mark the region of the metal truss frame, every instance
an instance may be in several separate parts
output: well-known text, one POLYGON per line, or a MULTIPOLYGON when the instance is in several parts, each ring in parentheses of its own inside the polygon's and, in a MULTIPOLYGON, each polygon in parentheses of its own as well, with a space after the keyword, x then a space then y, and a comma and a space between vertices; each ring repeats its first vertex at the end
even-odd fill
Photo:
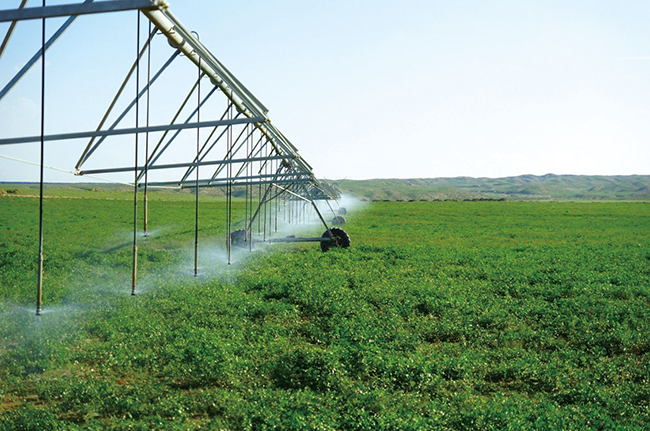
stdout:
POLYGON ((26 20, 43 20, 42 47, 0 91, 0 101, 31 68, 38 60, 42 60, 42 86, 41 135, 0 138, 0 146, 41 142, 41 198, 39 249, 39 272, 37 292, 37 315, 42 311, 42 263, 43 257, 42 225, 43 163, 45 142, 90 139, 74 168, 77 176, 129 172, 134 173, 134 221, 132 295, 136 293, 137 277, 137 255, 138 191, 144 187, 144 234, 147 235, 148 186, 160 186, 193 189, 196 195, 194 275, 198 274, 199 189, 206 187, 225 187, 226 207, 226 243, 228 260, 230 264, 233 235, 232 201, 234 188, 243 193, 245 201, 244 239, 252 249, 254 224, 258 223, 258 235, 263 234, 263 241, 284 242, 282 238, 270 238, 278 226, 278 215, 283 212, 289 222, 306 219, 306 203, 314 211, 326 229, 323 237, 296 239, 290 241, 335 241, 335 236, 315 202, 319 200, 329 201, 341 197, 336 189, 317 180, 310 165, 300 156, 297 149, 270 120, 267 109, 201 42, 197 34, 188 30, 172 13, 165 0, 87 0, 77 3, 49 6, 25 8, 26 0, 22 0, 16 9, 0 10, 0 22, 12 22, 0 46, 0 59, 18 22, 26 20), (138 10, 136 53, 133 64, 95 130, 44 134, 45 53, 80 15, 105 13, 138 10), (149 97, 153 85, 169 66, 179 58, 191 61, 196 69, 196 77, 185 98, 168 124, 149 125, 149 97), (99 148, 111 144, 110 137, 129 134, 135 138, 135 160, 133 166, 83 168, 99 148), (182 131, 188 129, 196 130, 196 149, 183 149, 189 160, 175 163, 159 163, 182 131), (173 51, 168 60, 151 77, 151 45, 156 34, 164 36, 173 51), (136 85, 135 96, 108 128, 103 128, 128 84, 134 81, 136 85), (225 99, 226 109, 212 120, 200 120, 206 113, 205 102, 219 92, 225 99), (171 170, 186 168, 179 181, 148 183, 149 171, 171 170), (45 20, 56 17, 69 17, 46 42, 45 37, 45 20), (146 17, 149 23, 149 34, 144 44, 140 43, 140 16, 146 17), (146 153, 144 164, 138 164, 138 141, 141 134, 145 135, 146 153), (183 122, 178 122, 181 113, 191 105, 192 96, 196 96, 196 106, 183 122), (149 133, 164 132, 153 149, 149 153, 149 133), (140 88, 141 65, 147 55, 147 82, 140 88), (146 126, 139 125, 140 102, 147 106, 146 126), (135 127, 118 127, 129 114, 135 114, 135 127), (200 128, 211 128, 209 135, 201 144, 199 132, 200 128), (202 96, 200 84, 209 79, 210 90, 202 96), (215 154, 218 148, 225 150, 221 157, 215 154))

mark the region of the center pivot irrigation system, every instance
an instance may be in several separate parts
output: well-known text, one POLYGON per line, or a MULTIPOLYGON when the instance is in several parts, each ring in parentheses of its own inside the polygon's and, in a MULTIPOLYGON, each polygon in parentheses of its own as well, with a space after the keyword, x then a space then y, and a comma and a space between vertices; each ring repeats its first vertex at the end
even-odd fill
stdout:
POLYGON ((340 195, 336 188, 318 181, 307 163, 292 144, 269 119, 267 108, 201 43, 198 34, 190 31, 172 14, 165 0, 88 0, 78 3, 47 6, 45 0, 40 7, 25 7, 28 0, 22 0, 16 9, 0 10, 0 23, 11 23, 0 45, 0 61, 19 20, 42 20, 41 47, 0 91, 0 101, 40 59, 41 69, 41 126, 39 135, 0 138, 0 146, 40 143, 40 212, 38 258, 37 315, 42 312, 43 272, 43 175, 45 142, 88 140, 72 172, 76 175, 93 177, 98 174, 133 173, 133 255, 132 294, 136 294, 138 243, 138 192, 143 191, 144 236, 148 233, 148 188, 153 187, 193 189, 195 197, 194 274, 198 275, 199 188, 215 187, 225 188, 227 261, 230 265, 233 246, 252 249, 254 242, 319 242, 323 252, 332 247, 348 247, 351 239, 343 229, 329 226, 344 224, 345 208, 333 209, 329 201, 339 201, 340 195), (135 60, 94 131, 45 134, 45 116, 46 52, 80 15, 108 13, 134 11, 135 60), (179 57, 194 64, 184 72, 189 78, 189 91, 169 120, 160 125, 150 125, 150 94, 156 91, 155 84, 179 57), (278 214, 290 223, 304 222, 310 213, 316 215, 326 230, 320 237, 272 237, 278 230, 278 214), (129 146, 133 149, 133 166, 106 167, 102 151, 112 140, 132 136, 129 146), (164 50, 172 55, 152 74, 152 47, 154 40, 166 40, 164 50), (245 201, 244 220, 233 221, 233 195, 245 201), (68 17, 46 41, 46 21, 59 17, 68 17), (179 180, 152 182, 149 177, 158 172, 172 174, 179 180), (334 216, 328 223, 317 204, 321 200, 334 216), (141 15, 148 19, 148 32, 142 37, 141 15), (125 95, 129 82, 136 87, 133 97, 125 95), (135 127, 125 127, 123 119, 135 119, 135 127), (144 163, 137 162, 144 138, 144 163), (188 146, 187 131, 194 134, 188 146), (165 163, 171 153, 173 163, 165 163), (257 238, 252 235, 257 224, 257 238), (210 99, 221 92, 221 97, 210 99), (142 119, 141 110, 147 110, 142 119), (92 162, 99 166, 88 166, 92 162))

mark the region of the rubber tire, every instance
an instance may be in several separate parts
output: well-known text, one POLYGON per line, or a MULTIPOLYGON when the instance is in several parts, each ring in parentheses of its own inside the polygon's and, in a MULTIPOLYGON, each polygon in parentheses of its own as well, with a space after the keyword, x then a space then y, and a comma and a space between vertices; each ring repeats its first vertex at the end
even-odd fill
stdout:
POLYGON ((336 226, 340 225, 344 225, 346 224, 346 220, 344 216, 338 215, 339 216, 335 216, 332 221, 332 224, 336 226))
POLYGON ((320 243, 322 252, 328 251, 332 247, 347 248, 350 246, 351 242, 349 235, 341 228, 334 227, 327 231, 325 231, 322 236, 323 239, 320 243), (335 240, 334 242, 330 240, 330 230, 335 240))
POLYGON ((341 215, 346 215, 347 213, 347 209, 344 207, 340 207, 338 210, 338 214, 341 215))
POLYGON ((246 233, 244 229, 239 229, 232 232, 230 236, 231 242, 232 247, 245 248, 247 247, 246 233))

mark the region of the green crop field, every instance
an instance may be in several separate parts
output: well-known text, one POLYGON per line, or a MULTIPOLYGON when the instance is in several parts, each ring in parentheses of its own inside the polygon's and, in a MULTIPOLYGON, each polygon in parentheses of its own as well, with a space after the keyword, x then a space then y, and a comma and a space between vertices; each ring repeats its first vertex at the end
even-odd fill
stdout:
MULTIPOLYGON (((200 277, 192 277, 194 204, 190 195, 152 195, 149 237, 139 239, 139 295, 130 296, 132 203, 127 193, 56 193, 45 201, 45 314, 34 316, 38 214, 38 198, 0 195, 0 430, 45 429, 414 430, 523 429, 546 430, 593 429, 649 430, 650 424, 650 204, 645 202, 394 202, 366 203, 347 216, 352 248, 322 253, 316 243, 261 247, 255 253, 236 252, 234 265, 224 265, 224 207, 221 197, 206 197, 201 204, 200 277)), ((322 234, 322 225, 303 229, 309 236, 322 234)))

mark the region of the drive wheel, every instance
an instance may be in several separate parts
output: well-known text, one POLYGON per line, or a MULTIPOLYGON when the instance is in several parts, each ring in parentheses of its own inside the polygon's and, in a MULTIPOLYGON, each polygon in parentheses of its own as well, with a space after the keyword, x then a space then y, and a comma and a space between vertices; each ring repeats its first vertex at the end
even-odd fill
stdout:
POLYGON ((322 239, 320 243, 322 251, 327 251, 332 247, 347 248, 351 245, 351 241, 349 236, 343 229, 334 227, 329 230, 330 231, 325 231, 322 236, 322 239))
POLYGON ((340 215, 339 216, 335 216, 332 221, 332 224, 335 225, 345 225, 346 223, 346 218, 340 215))

